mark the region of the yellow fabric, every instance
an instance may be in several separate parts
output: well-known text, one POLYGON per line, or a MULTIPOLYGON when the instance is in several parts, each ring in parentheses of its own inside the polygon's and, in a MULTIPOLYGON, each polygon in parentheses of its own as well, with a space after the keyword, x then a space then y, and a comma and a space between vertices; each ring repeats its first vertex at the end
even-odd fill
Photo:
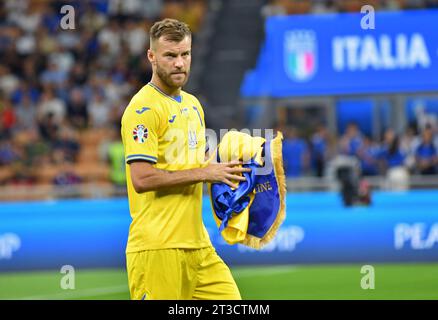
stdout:
POLYGON ((126 173, 129 204, 132 221, 130 227, 126 252, 133 252, 152 249, 179 248, 201 248, 211 246, 210 240, 202 220, 202 183, 185 186, 170 188, 138 194, 133 187, 131 178, 129 160, 141 159, 155 163, 156 168, 170 171, 197 168, 204 165, 205 145, 205 129, 203 108, 194 96, 181 91, 182 100, 181 104, 149 84, 141 89, 132 99, 123 114, 121 132, 126 162, 126 173), (141 140, 134 140, 134 132, 140 126, 144 127, 148 134, 141 140))
MULTIPOLYGON (((221 234, 224 240, 229 244, 233 244, 240 243, 256 249, 260 249, 274 238, 281 224, 285 218, 285 204, 286 186, 283 167, 282 152, 282 141, 283 137, 280 131, 270 144, 271 158, 280 196, 280 208, 276 220, 269 230, 263 238, 258 238, 248 234, 247 233, 249 221, 249 210, 257 192, 254 190, 249 194, 250 202, 248 206, 240 213, 233 213, 232 217, 228 222, 227 227, 223 230, 221 234)), ((221 163, 236 160, 246 162, 253 158, 259 164, 263 167, 264 163, 262 156, 263 144, 266 140, 261 137, 253 137, 248 134, 236 131, 229 131, 222 139, 216 150, 209 161, 216 159, 218 151, 221 163)), ((214 220, 219 228, 221 220, 213 213, 214 220)), ((211 184, 209 184, 210 198, 212 202, 211 191, 211 184)), ((212 210, 214 211, 213 203, 211 203, 212 210)))
POLYGON ((150 250, 128 253, 127 260, 128 279, 131 299, 139 300, 143 299, 148 300, 152 299, 165 300, 196 299, 209 300, 240 300, 241 296, 229 269, 212 247, 200 249, 174 249, 150 250))

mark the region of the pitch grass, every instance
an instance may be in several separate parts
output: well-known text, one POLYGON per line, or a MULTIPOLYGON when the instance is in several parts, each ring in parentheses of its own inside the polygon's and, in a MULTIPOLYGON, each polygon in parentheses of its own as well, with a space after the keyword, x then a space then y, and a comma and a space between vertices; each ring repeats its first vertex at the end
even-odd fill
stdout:
MULTIPOLYGON (((237 267, 232 268, 232 272, 240 289, 243 299, 318 299, 423 299, 438 299, 438 264, 375 264, 375 290, 362 290, 361 285, 361 278, 365 275, 361 273, 361 265, 316 265, 237 267)), ((105 269, 85 270, 77 269, 75 273, 75 290, 62 290, 59 283, 64 275, 57 271, 6 273, 0 273, 0 299, 42 299, 46 300, 79 299, 97 299, 101 300, 112 299, 129 299, 126 274, 124 270, 118 269, 105 269)))

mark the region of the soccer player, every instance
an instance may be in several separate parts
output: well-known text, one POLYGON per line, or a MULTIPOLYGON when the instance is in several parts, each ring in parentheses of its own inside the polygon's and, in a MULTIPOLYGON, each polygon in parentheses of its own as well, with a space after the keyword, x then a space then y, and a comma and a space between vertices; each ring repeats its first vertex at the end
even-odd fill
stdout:
POLYGON ((154 24, 150 31, 150 48, 146 54, 153 68, 152 79, 132 98, 123 115, 121 133, 125 152, 127 184, 130 211, 132 219, 126 252, 129 288, 132 299, 241 299, 240 294, 229 269, 213 248, 202 220, 202 182, 221 182, 235 187, 234 183, 245 180, 240 174, 250 169, 241 168, 237 162, 205 164, 204 158, 206 145, 204 115, 201 105, 194 96, 181 90, 188 80, 191 62, 191 32, 186 24, 172 19, 165 19, 154 24))

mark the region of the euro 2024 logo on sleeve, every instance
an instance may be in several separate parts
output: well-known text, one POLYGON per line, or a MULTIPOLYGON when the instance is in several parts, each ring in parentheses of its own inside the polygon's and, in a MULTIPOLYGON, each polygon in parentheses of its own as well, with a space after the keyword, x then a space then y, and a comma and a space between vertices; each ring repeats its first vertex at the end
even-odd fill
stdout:
POLYGON ((136 125, 138 126, 133 129, 133 137, 135 141, 141 144, 144 143, 148 136, 148 129, 143 125, 136 125))
POLYGON ((315 75, 317 68, 317 45, 315 32, 311 30, 290 30, 285 33, 284 42, 284 69, 288 77, 292 80, 298 82, 305 82, 310 80, 315 75))

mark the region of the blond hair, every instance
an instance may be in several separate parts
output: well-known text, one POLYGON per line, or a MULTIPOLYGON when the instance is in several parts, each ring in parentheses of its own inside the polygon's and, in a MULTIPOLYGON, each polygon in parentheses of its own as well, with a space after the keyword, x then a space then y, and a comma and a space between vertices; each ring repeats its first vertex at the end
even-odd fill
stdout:
POLYGON ((191 32, 189 27, 186 23, 173 19, 166 18, 160 21, 154 23, 150 30, 150 40, 151 48, 153 47, 153 43, 161 37, 162 37, 166 40, 174 42, 178 42, 182 41, 186 37, 191 37, 191 32))

